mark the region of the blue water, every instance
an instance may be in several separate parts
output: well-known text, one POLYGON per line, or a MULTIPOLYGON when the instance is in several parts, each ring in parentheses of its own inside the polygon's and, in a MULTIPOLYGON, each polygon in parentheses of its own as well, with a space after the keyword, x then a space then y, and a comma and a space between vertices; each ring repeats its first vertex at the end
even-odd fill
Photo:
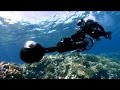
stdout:
MULTIPOLYGON (((87 11, 80 15, 78 14, 81 12, 70 12, 63 15, 67 18, 65 18, 59 16, 63 16, 58 14, 53 16, 52 19, 48 16, 51 19, 47 19, 43 21, 39 21, 41 22, 37 24, 32 24, 28 21, 23 23, 22 21, 16 22, 18 23, 11 24, 4 20, 6 19, 2 17, 0 17, 0 22, 1 20, 2 24, 0 24, 0 61, 5 61, 12 62, 20 64, 23 63, 19 56, 19 53, 21 48, 27 40, 34 40, 42 45, 42 46, 47 47, 55 46, 60 40, 61 38, 70 36, 75 33, 78 29, 76 28, 78 28, 76 24, 79 19, 83 18, 87 18, 88 16, 91 18, 93 18, 98 22, 104 27, 106 31, 112 31, 112 40, 106 40, 105 38, 101 38, 101 41, 95 41, 94 45, 91 49, 91 50, 83 52, 83 53, 98 54, 104 53, 108 54, 109 53, 120 52, 120 29, 120 21, 119 23, 120 17, 120 12, 118 11, 104 11, 96 12, 98 11, 93 11, 91 12, 87 11), (62 18, 62 20, 60 19, 62 18)), ((61 13, 62 15, 62 10, 61 13)))

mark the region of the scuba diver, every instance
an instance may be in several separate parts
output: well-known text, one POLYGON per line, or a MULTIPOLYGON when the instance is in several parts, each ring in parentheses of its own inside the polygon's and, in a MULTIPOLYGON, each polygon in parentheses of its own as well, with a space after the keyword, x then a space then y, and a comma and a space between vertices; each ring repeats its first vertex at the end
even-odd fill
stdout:
POLYGON ((91 49, 92 46, 93 48, 93 39, 92 39, 88 37, 85 36, 88 35, 93 38, 97 40, 100 40, 100 36, 103 36, 108 39, 111 40, 111 32, 109 31, 110 32, 105 32, 104 28, 96 22, 95 22, 92 20, 88 20, 85 22, 82 18, 77 24, 79 27, 80 25, 80 30, 76 31, 78 32, 74 34, 70 37, 68 37, 61 39, 61 41, 57 43, 58 44, 54 47, 51 47, 45 48, 41 46, 41 45, 34 41, 27 41, 23 47, 21 49, 20 53, 20 57, 24 62, 28 63, 32 63, 37 62, 41 60, 45 53, 48 53, 58 51, 60 53, 69 51, 74 50, 82 51, 91 49))
POLYGON ((89 18, 86 22, 82 19, 78 21, 77 25, 80 26, 80 30, 75 34, 71 37, 75 40, 79 38, 77 37, 79 37, 80 33, 86 34, 97 40, 100 40, 100 36, 103 36, 107 39, 111 40, 111 36, 112 32, 110 30, 109 32, 105 32, 104 28, 102 26, 96 22, 90 19, 89 18))

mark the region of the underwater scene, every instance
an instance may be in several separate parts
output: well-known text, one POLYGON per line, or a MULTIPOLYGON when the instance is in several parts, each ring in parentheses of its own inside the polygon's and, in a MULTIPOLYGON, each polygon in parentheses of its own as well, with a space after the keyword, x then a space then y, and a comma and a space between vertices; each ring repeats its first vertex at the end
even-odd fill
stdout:
POLYGON ((120 21, 120 11, 0 11, 0 79, 120 79, 120 24, 119 19, 120 21))

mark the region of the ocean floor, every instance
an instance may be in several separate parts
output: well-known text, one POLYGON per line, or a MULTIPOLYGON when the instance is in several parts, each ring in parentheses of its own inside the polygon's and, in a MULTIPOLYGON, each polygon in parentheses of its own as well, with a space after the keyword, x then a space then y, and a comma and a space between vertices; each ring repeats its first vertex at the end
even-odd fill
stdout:
POLYGON ((90 54, 84 54, 76 52, 69 52, 71 53, 61 54, 57 53, 53 55, 49 54, 46 54, 41 61, 36 63, 30 64, 23 64, 19 65, 14 63, 6 62, 4 61, 0 63, 0 79, 120 79, 120 61, 118 60, 114 60, 114 58, 105 57, 105 55, 101 56, 103 55, 98 56, 90 54))

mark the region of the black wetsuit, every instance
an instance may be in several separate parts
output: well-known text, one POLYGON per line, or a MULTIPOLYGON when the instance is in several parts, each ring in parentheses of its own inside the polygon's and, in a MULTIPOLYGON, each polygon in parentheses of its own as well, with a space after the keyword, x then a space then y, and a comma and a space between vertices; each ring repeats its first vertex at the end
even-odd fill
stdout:
POLYGON ((81 35, 82 37, 86 36, 83 34, 86 34, 90 36, 95 39, 99 39, 99 36, 104 36, 105 38, 106 34, 106 33, 103 27, 96 22, 88 24, 86 22, 85 26, 79 28, 81 29, 78 31, 76 31, 78 32, 73 35, 70 37, 74 40, 80 40, 81 35))

